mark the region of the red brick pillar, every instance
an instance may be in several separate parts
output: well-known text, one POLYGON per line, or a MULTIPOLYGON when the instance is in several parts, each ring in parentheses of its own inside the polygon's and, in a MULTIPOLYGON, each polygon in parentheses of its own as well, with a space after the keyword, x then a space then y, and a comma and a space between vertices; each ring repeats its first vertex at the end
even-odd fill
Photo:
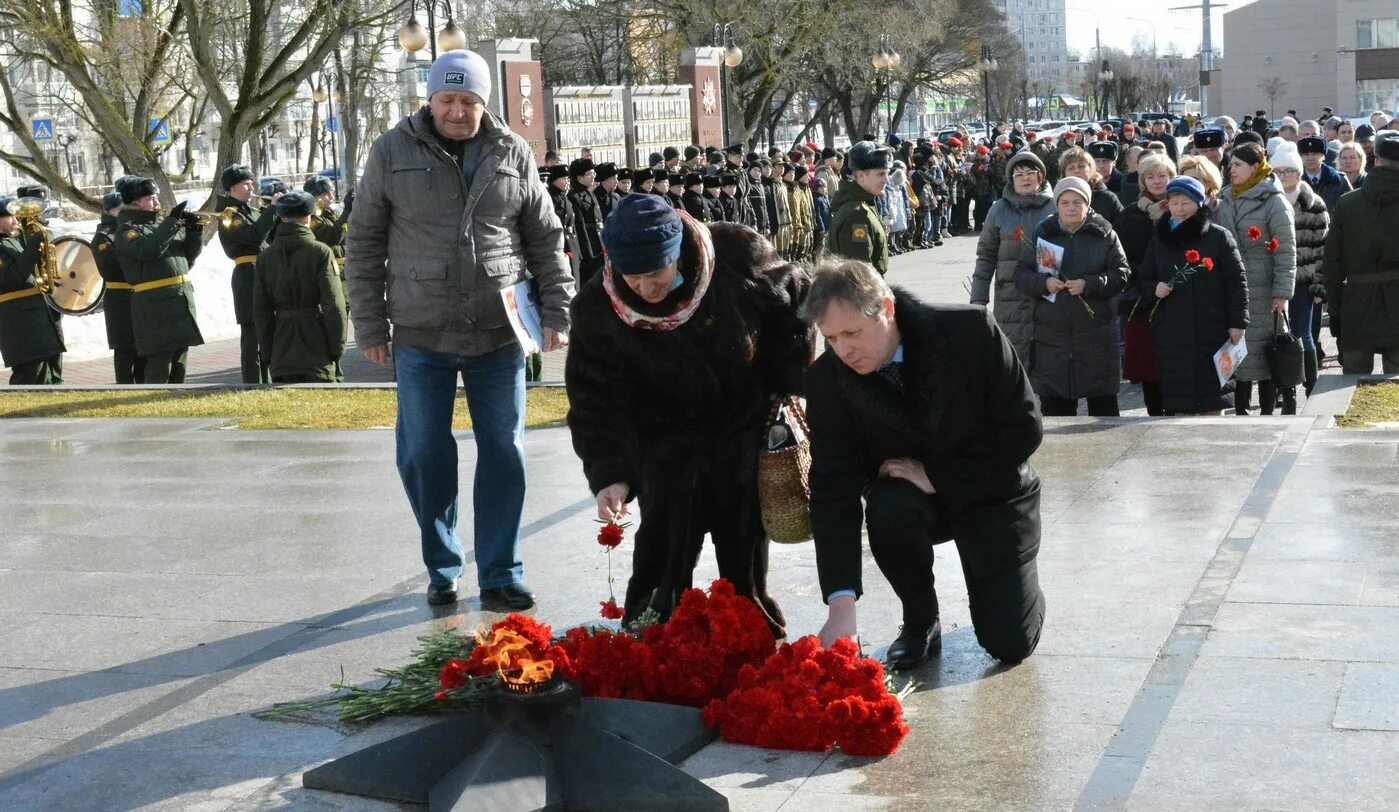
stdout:
POLYGON ((684 48, 679 71, 679 83, 690 85, 692 131, 693 143, 701 147, 713 146, 721 148, 725 147, 722 117, 723 105, 721 73, 723 49, 714 47, 684 48))

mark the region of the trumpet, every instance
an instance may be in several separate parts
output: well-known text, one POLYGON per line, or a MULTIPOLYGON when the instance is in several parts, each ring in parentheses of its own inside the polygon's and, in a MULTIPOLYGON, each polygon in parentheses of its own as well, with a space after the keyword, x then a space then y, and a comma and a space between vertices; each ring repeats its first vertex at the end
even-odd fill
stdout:
POLYGON ((216 220, 226 229, 230 226, 234 218, 238 213, 237 209, 233 207, 228 207, 220 212, 190 211, 184 212, 183 217, 196 219, 206 223, 216 220))

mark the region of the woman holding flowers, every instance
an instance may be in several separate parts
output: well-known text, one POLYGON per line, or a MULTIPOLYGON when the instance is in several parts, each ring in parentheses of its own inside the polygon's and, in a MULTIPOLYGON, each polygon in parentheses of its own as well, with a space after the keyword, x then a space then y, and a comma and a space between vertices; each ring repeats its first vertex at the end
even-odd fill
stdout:
POLYGON ((1213 356, 1226 341, 1239 342, 1249 324, 1248 285, 1242 260, 1231 232, 1212 221, 1205 187, 1193 177, 1183 176, 1171 180, 1164 191, 1168 214, 1156 220, 1155 235, 1137 269, 1136 283, 1153 329, 1153 340, 1161 389, 1161 405, 1167 414, 1218 414, 1230 402, 1214 368, 1213 356))
POLYGON ((1116 300, 1127 284, 1131 273, 1122 245, 1109 223, 1091 209, 1092 191, 1088 183, 1078 177, 1065 177, 1054 186, 1055 213, 1044 219, 1024 242, 1015 278, 1016 287, 1033 302, 1033 340, 1028 370, 1044 416, 1075 416, 1079 399, 1086 399, 1089 416, 1118 416, 1118 394, 1121 377, 1120 347, 1114 319, 1116 300))
MULTIPOLYGON (((707 533, 712 538, 720 575, 758 603, 776 634, 782 632, 783 616, 766 589, 768 546, 758 502, 757 466, 772 398, 798 394, 813 349, 809 330, 796 314, 809 282, 801 269, 780 259, 766 239, 750 228, 731 224, 706 225, 672 209, 659 197, 633 194, 619 200, 601 234, 607 261, 603 271, 582 286, 572 305, 573 324, 565 377, 570 404, 568 426, 602 522, 622 520, 634 498, 642 509, 624 607, 626 622, 638 618, 649 606, 666 620, 691 580, 707 533)), ((619 541, 615 533, 598 541, 606 548, 619 541)))
POLYGON ((1274 315, 1284 319, 1295 288, 1296 252, 1293 209, 1274 178, 1263 148, 1259 144, 1246 143, 1235 148, 1229 162, 1229 181, 1219 198, 1216 221, 1233 234, 1245 267, 1250 295, 1248 328, 1246 335, 1249 353, 1236 371, 1235 414, 1248 414, 1254 381, 1258 383, 1261 414, 1273 414, 1277 393, 1271 375, 1265 349, 1274 334, 1274 315))

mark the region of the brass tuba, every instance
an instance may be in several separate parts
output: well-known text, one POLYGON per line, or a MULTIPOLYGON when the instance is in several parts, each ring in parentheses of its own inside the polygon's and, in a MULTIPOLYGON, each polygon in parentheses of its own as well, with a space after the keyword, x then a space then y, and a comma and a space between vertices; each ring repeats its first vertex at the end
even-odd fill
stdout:
POLYGON ((40 240, 39 258, 33 273, 36 287, 41 291, 50 307, 63 314, 77 316, 87 315, 99 311, 105 292, 105 281, 98 270, 95 254, 87 240, 71 235, 52 240, 40 221, 46 206, 45 201, 34 196, 17 200, 12 209, 26 237, 40 240))

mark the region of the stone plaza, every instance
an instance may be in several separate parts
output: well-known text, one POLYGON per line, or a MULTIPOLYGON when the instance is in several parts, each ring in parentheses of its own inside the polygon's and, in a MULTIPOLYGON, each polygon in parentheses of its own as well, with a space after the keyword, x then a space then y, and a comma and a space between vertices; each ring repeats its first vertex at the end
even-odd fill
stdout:
MULTIPOLYGON (((1336 429, 1351 381, 1329 369, 1303 416, 1149 419, 1125 397, 1122 419, 1046 419, 1046 442, 1033 461, 1044 479, 1044 537, 1039 562, 1049 610, 1039 650, 1017 667, 1001 667, 974 642, 956 550, 940 545, 936 562, 944 633, 942 655, 911 675, 918 685, 904 705, 911 733, 895 756, 877 760, 712 744, 681 765, 743 810, 1175 809, 1346 810, 1399 807, 1399 429, 1336 429)), ((47 419, 0 421, 0 773, 0 810, 378 810, 394 805, 301 788, 305 770, 425 723, 399 718, 363 729, 254 719, 250 712, 326 693, 331 682, 370 683, 376 667, 403 663, 416 637, 444 620, 466 630, 497 617, 482 613, 471 589, 456 608, 435 612, 426 605, 415 527, 395 470, 391 432, 243 431, 217 421, 47 419)), ((522 541, 527 580, 541 597, 536 615, 559 630, 594 620, 606 591, 606 561, 595 542, 594 506, 564 427, 531 430, 526 441, 530 485, 522 541)), ((963 238, 894 259, 890 277, 931 300, 963 301, 975 240, 963 238)), ((770 580, 795 636, 817 632, 824 617, 811 545, 774 546, 770 580)), ((897 632, 898 604, 867 554, 860 636, 867 653, 878 657, 897 632)), ((469 435, 462 435, 460 470, 468 483, 475 462, 469 435)), ((715 578, 714 557, 705 552, 695 583, 715 578)), ((470 518, 460 523, 468 551, 470 518)))

